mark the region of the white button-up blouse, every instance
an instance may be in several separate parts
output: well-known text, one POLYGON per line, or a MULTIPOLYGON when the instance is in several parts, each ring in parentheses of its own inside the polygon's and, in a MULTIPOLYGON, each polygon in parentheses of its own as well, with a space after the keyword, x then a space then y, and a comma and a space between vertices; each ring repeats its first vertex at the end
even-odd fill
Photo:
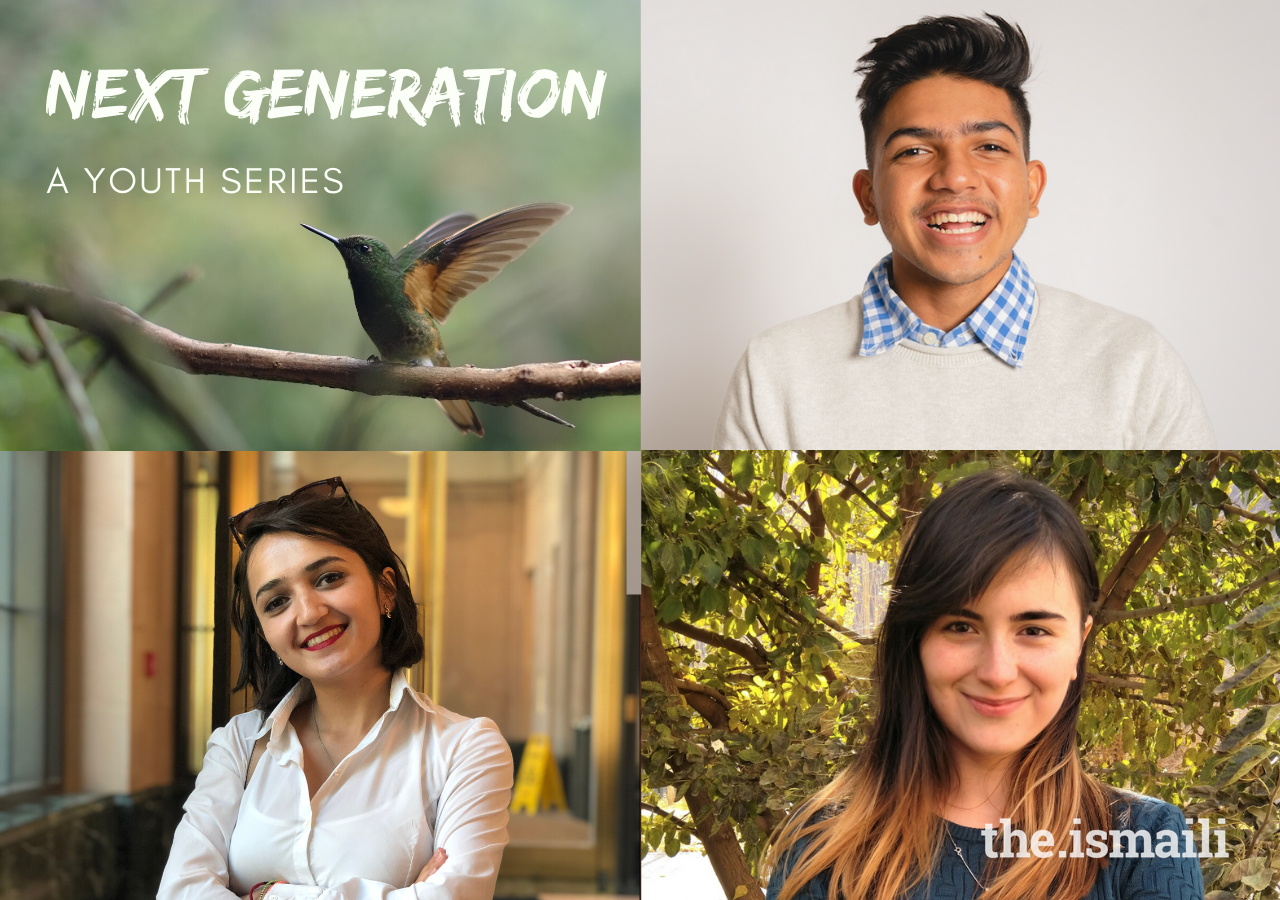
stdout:
POLYGON ((491 900, 504 845, 512 785, 512 758, 507 743, 491 720, 464 718, 446 710, 411 689, 402 670, 392 677, 388 710, 310 798, 302 764, 302 746, 289 718, 296 706, 313 695, 309 680, 302 679, 265 719, 258 710, 238 715, 210 736, 204 763, 175 834, 157 900, 225 900, 244 895, 259 881, 285 880, 270 891, 269 900, 446 900, 491 900), (423 883, 412 883, 438 847, 446 849, 448 861, 423 883), (255 741, 269 730, 271 737, 247 787, 244 778, 255 741))

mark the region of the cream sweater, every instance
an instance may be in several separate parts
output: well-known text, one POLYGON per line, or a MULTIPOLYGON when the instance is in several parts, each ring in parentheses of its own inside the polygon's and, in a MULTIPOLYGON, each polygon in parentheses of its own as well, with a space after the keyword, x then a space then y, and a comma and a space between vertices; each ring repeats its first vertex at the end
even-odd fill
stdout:
POLYGON ((1037 284, 1038 302, 1021 369, 1014 369, 980 344, 959 348, 939 348, 905 340, 879 356, 861 357, 862 297, 771 328, 752 339, 732 376, 713 444, 724 449, 1043 449, 1213 449, 1217 444, 1200 395, 1179 355, 1146 321, 1064 291, 1037 284))

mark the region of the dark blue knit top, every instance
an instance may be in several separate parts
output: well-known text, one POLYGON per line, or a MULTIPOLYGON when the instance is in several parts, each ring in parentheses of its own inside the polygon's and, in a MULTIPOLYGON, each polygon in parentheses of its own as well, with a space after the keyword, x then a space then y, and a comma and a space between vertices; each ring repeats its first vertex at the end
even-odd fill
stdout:
MULTIPOLYGON (((1113 829, 1148 832, 1152 857, 1111 857, 1084 900, 1203 900, 1205 893, 1198 858, 1184 858, 1187 826, 1180 810, 1164 801, 1123 791, 1114 806, 1113 829), (1167 854, 1171 839, 1166 835, 1161 848, 1160 831, 1173 831, 1177 836, 1178 857, 1162 858, 1156 855, 1162 848, 1167 854)), ((973 877, 946 838, 931 877, 911 891, 907 900, 974 900, 982 895, 973 877)), ((972 872, 985 881, 986 841, 981 830, 946 822, 946 826, 972 872)), ((807 838, 790 850, 772 874, 766 900, 777 900, 782 884, 807 838)), ((827 900, 831 877, 829 870, 812 879, 795 896, 795 900, 827 900)), ((1195 850, 1201 851, 1199 827, 1193 833, 1195 850)), ((1003 849, 1003 836, 993 842, 996 853, 1003 849)), ((1085 834, 1081 834, 1081 853, 1089 849, 1085 834)), ((1122 850, 1129 850, 1129 839, 1122 837, 1122 850)), ((1209 850, 1217 851, 1217 840, 1213 837, 1209 850)), ((1015 852, 1019 849, 1016 835, 1011 846, 1015 852)), ((1107 846, 1112 847, 1112 838, 1108 835, 1107 846)), ((1145 849, 1139 839, 1137 851, 1145 849)))

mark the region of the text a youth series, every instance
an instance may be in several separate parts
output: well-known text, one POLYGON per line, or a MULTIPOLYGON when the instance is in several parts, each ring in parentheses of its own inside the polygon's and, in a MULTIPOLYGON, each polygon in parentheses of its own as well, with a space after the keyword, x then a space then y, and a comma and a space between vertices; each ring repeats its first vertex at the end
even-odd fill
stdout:
MULTIPOLYGON (((525 117, 543 118, 560 102, 562 115, 568 117, 573 111, 575 96, 580 98, 588 121, 599 115, 607 73, 597 69, 590 91, 580 71, 568 69, 562 87, 558 72, 546 68, 533 71, 516 94, 517 71, 503 68, 463 69, 462 78, 476 82, 473 116, 476 125, 484 125, 492 79, 503 78, 499 110, 503 123, 511 120, 514 100, 525 117), (530 100, 545 82, 547 91, 535 105, 530 100)), ((238 72, 227 84, 223 97, 226 114, 258 124, 264 100, 268 101, 267 120, 315 113, 317 99, 322 97, 333 121, 342 115, 351 72, 340 69, 332 89, 324 71, 311 69, 305 88, 293 85, 307 73, 300 69, 276 69, 270 87, 246 88, 245 83, 262 84, 260 74, 250 70, 238 72), (303 104, 281 102, 305 92, 303 104)), ((400 111, 422 128, 438 105, 447 104, 452 125, 460 127, 463 94, 452 67, 439 67, 421 108, 412 103, 423 87, 419 74, 412 70, 356 69, 349 118, 354 119, 385 115, 396 119, 400 111), (387 92, 386 104, 365 103, 387 92), (375 82, 390 78, 389 91, 375 82)), ((136 124, 148 109, 158 122, 165 116, 158 92, 168 81, 181 81, 176 115, 180 124, 188 124, 194 80, 210 71, 206 68, 167 69, 150 81, 142 69, 134 70, 140 92, 131 107, 103 102, 127 93, 127 88, 113 84, 128 77, 128 69, 99 69, 89 118, 98 119, 125 115, 136 124)), ((266 183, 268 192, 296 193, 299 180, 304 194, 320 192, 307 186, 319 183, 318 167, 289 170, 289 191, 285 190, 285 169, 272 167, 246 167, 244 193, 265 193, 252 185, 266 183), (252 173, 265 171, 268 177, 254 177, 252 173)), ((74 91, 66 72, 54 69, 46 96, 46 114, 55 115, 63 97, 74 121, 84 113, 93 73, 82 69, 74 91)), ((159 193, 162 186, 161 168, 157 168, 155 189, 148 189, 144 168, 135 180, 132 169, 121 167, 112 172, 107 182, 116 193, 130 193, 139 181, 145 194, 159 193)), ((223 169, 224 193, 240 193, 239 168, 223 169)), ((324 192, 337 194, 342 188, 339 168, 326 168, 324 192)), ((45 193, 58 189, 69 192, 59 166, 55 170, 45 193)), ((195 177, 185 170, 185 192, 195 185, 204 193, 203 167, 195 177)), ((95 173, 85 168, 95 194, 105 166, 95 173)), ((178 167, 168 167, 171 193, 176 193, 178 167)))

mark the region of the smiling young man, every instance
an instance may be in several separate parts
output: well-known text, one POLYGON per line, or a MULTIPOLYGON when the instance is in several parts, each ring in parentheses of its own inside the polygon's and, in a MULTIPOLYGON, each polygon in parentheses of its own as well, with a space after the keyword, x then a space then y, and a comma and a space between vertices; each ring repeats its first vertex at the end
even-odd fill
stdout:
POLYGON ((751 341, 731 380, 714 441, 718 448, 1087 446, 1101 448, 1212 448, 1214 435, 1198 391, 1177 353, 1146 321, 1035 281, 1013 249, 1037 208, 1046 183, 1046 167, 1029 154, 1030 116, 1022 86, 1030 74, 1030 50, 1021 29, 994 15, 985 20, 953 17, 926 18, 877 41, 858 66, 865 78, 859 92, 868 168, 857 173, 852 184, 867 225, 880 225, 893 250, 871 270, 860 298, 766 330, 751 341))

